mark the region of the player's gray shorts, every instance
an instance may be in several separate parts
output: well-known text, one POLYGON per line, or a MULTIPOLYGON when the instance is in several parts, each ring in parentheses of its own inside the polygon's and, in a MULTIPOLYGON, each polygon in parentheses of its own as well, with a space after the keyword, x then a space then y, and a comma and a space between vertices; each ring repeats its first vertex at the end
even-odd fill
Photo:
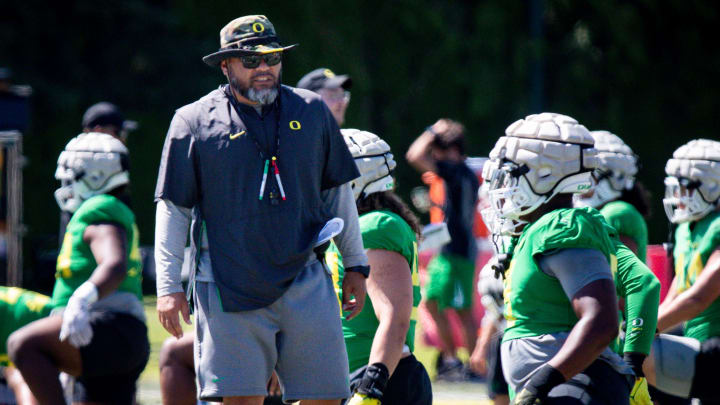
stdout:
POLYGON ((204 400, 219 400, 223 397, 240 396, 267 396, 266 385, 274 368, 277 372, 286 402, 303 399, 338 399, 349 397, 348 361, 341 326, 340 309, 331 278, 317 261, 300 272, 289 289, 270 306, 256 310, 228 313, 222 311, 217 289, 213 282, 196 282, 195 297, 196 316, 194 354, 199 396, 204 400))

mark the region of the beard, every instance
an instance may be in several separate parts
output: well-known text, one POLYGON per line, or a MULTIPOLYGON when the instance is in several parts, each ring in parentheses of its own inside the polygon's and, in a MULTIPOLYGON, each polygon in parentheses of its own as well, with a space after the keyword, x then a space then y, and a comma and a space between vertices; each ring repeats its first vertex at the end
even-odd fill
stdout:
POLYGON ((240 82, 238 78, 234 76, 230 70, 228 70, 229 79, 229 83, 232 88, 241 95, 251 101, 257 102, 261 105, 268 105, 273 103, 277 97, 279 89, 281 72, 278 76, 272 88, 256 89, 240 82))

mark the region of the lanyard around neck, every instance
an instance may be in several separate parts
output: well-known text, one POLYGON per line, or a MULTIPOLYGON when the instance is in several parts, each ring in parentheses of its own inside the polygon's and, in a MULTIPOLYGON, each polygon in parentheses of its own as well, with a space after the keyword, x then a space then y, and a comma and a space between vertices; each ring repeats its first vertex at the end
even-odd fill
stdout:
MULTIPOLYGON (((262 146, 254 133, 248 131, 247 136, 251 139, 259 154, 262 160, 266 161, 272 158, 277 158, 279 152, 280 142, 280 91, 278 91, 278 95, 274 103, 275 115, 275 132, 274 136, 275 140, 274 145, 274 149, 269 152, 264 148, 262 146)), ((234 96, 229 85, 225 85, 225 92, 233 108, 236 112, 241 120, 242 121, 244 114, 238 100, 234 96)), ((231 125, 234 125, 231 118, 231 125)), ((262 114, 260 114, 262 120, 262 114)))
MULTIPOLYGON (((256 136, 252 132, 247 132, 247 136, 251 139, 257 150, 261 159, 264 163, 261 184, 258 199, 261 200, 263 199, 267 182, 268 169, 270 169, 276 180, 282 200, 286 200, 285 192, 283 187, 277 162, 277 156, 279 152, 280 142, 280 91, 279 91, 274 105, 276 117, 275 124, 275 150, 268 154, 260 144, 256 136)), ((243 114, 239 103, 234 96, 228 84, 225 89, 226 95, 242 122, 243 114)), ((234 125, 230 116, 230 124, 234 125)))

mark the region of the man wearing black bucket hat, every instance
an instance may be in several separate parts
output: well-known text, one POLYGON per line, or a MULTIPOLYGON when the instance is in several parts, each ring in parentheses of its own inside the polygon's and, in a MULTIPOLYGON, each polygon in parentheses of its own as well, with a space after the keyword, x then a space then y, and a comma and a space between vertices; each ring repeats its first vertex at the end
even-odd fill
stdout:
POLYGON ((323 100, 327 105, 337 122, 338 126, 342 126, 345 120, 345 113, 350 100, 350 89, 352 86, 352 79, 347 75, 337 75, 331 70, 327 68, 318 68, 308 73, 300 79, 296 87, 307 89, 320 94, 323 100))
POLYGON ((296 45, 282 47, 271 22, 263 15, 236 18, 220 31, 221 49, 203 59, 209 66, 219 66, 229 82, 195 102, 177 110, 166 136, 155 195, 157 206, 155 255, 157 272, 158 310, 161 323, 173 336, 182 337, 178 313, 189 321, 188 308, 180 281, 185 236, 190 224, 191 238, 191 277, 196 315, 194 360, 200 398, 232 404, 261 404, 271 372, 277 370, 285 401, 300 400, 308 404, 335 404, 349 395, 347 358, 340 323, 340 308, 329 276, 313 250, 323 225, 335 216, 344 219, 345 228, 335 239, 351 272, 343 283, 343 308, 355 316, 362 307, 365 296, 365 279, 369 270, 360 237, 353 194, 347 183, 359 175, 333 116, 317 94, 279 84, 283 54, 296 45))

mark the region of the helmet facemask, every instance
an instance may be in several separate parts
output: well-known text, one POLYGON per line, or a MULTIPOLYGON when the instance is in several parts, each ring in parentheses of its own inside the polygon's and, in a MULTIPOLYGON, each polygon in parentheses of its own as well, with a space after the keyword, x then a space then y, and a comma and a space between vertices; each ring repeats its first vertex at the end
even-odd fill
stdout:
MULTIPOLYGON (((486 182, 489 186, 487 191, 491 209, 495 211, 498 218, 491 223, 497 224, 499 218, 505 218, 518 221, 522 216, 531 212, 539 206, 544 200, 543 196, 534 193, 527 180, 523 175, 530 170, 525 164, 521 166, 509 161, 502 162, 498 161, 491 161, 486 164, 484 176, 486 182)), ((501 230, 508 231, 518 226, 511 226, 503 223, 501 230)))
POLYGON ((94 196, 106 193, 116 188, 129 183, 129 178, 127 156, 127 149, 120 141, 109 135, 98 133, 85 133, 71 140, 59 157, 55 178, 61 182, 61 187, 56 190, 54 194, 57 202, 61 210, 74 213, 84 201, 94 196))
MULTIPOLYGON (((498 211, 492 203, 489 196, 490 190, 490 181, 484 181, 479 190, 479 201, 478 210, 485 224, 492 235, 493 239, 502 235, 513 236, 518 236, 521 232, 522 227, 527 221, 513 220, 501 216, 498 211)), ((485 164, 491 164, 490 162, 485 164)))
POLYGON ((388 144, 376 135, 369 132, 355 129, 342 129, 341 132, 361 176, 350 181, 356 202, 374 193, 393 190, 395 184, 392 175, 396 165, 388 144))
POLYGON ((706 139, 695 139, 677 149, 666 163, 665 170, 667 176, 665 180, 666 191, 663 203, 668 219, 673 223, 680 223, 699 220, 717 208, 720 200, 720 142, 706 139))
POLYGON ((665 178, 665 196, 663 203, 667 217, 673 223, 677 224, 701 219, 716 208, 716 203, 712 203, 705 200, 700 189, 701 182, 681 177, 669 176, 665 178))

